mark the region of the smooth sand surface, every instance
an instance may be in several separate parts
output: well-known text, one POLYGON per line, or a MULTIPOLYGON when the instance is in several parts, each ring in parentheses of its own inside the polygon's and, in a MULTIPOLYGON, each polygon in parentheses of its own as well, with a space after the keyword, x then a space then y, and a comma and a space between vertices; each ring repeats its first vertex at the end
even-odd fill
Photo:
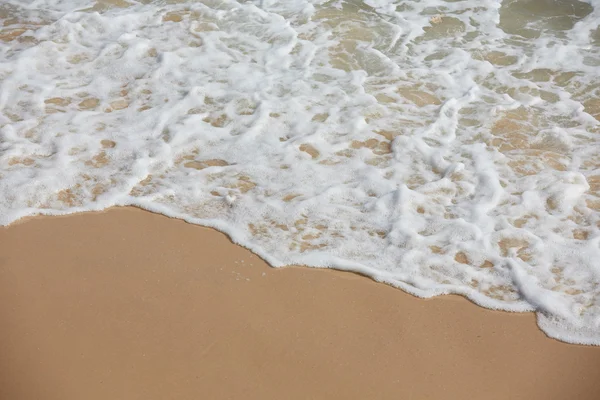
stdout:
POLYGON ((0 399, 88 400, 99 399, 461 399, 600 399, 600 348, 571 345, 548 339, 536 326, 533 314, 511 314, 486 310, 453 295, 426 301, 354 274, 304 268, 275 269, 215 231, 132 208, 122 208, 70 216, 31 218, 0 230, 0 399))

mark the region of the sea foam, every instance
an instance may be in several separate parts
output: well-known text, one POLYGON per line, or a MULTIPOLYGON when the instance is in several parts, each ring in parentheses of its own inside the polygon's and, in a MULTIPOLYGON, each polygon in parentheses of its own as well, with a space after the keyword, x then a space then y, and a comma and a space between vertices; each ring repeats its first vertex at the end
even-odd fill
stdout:
POLYGON ((567 0, 505 1, 274 0, 252 1, 19 1, 8 0, 0 6, 0 224, 7 225, 27 215, 64 214, 130 204, 222 231, 275 266, 297 264, 357 271, 421 297, 458 293, 485 307, 510 311, 536 311, 540 327, 551 337, 575 343, 600 345, 600 2, 567 0))

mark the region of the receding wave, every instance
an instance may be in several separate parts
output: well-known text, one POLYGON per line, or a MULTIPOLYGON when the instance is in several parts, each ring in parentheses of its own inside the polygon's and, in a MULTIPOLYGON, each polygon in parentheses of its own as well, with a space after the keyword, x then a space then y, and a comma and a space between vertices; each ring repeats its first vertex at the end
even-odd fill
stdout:
POLYGON ((8 1, 0 6, 0 224, 6 225, 26 215, 70 213, 130 204, 223 231, 276 266, 293 264, 354 270, 422 297, 458 292, 484 307, 513 311, 536 310, 540 327, 551 337, 577 343, 600 345, 600 3, 571 0, 453 1, 320 1, 316 0, 210 1, 8 1))

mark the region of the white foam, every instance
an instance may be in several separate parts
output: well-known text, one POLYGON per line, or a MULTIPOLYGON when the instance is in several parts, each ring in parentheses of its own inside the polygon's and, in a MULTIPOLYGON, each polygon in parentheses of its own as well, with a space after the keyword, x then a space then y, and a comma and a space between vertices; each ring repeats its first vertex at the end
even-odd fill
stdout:
POLYGON ((6 225, 29 214, 55 215, 129 204, 224 231, 274 266, 295 264, 355 271, 422 297, 458 292, 484 307, 513 311, 537 311, 539 326, 550 336, 573 343, 600 344, 600 123, 598 73, 600 50, 594 38, 600 16, 598 2, 557 1, 553 7, 527 2, 366 1, 214 1, 159 3, 107 0, 97 2, 42 0, 30 2, 10 1, 0 6, 2 22, 0 52, 0 224, 6 225))

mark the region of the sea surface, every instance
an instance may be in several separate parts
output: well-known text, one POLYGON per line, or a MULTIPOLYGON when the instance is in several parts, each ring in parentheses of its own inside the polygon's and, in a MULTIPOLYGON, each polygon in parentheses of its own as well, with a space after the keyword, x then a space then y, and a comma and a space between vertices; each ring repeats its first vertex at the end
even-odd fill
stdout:
POLYGON ((600 345, 600 0, 364 0, 144 1, 122 0, 3 0, 0 5, 0 226, 36 214, 65 214, 129 204, 222 231, 275 266, 296 264, 356 271, 424 298, 456 292, 484 307, 510 311, 536 311, 540 328, 550 336, 567 342, 600 345))

